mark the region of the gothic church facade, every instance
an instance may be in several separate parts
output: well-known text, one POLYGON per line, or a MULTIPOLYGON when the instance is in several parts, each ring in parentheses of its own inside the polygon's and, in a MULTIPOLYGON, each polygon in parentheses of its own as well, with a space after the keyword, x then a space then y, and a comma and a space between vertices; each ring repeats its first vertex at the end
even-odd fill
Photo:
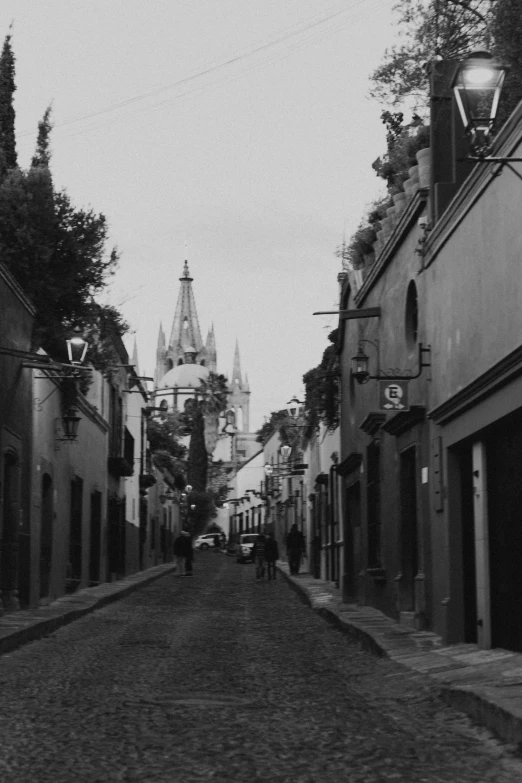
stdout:
MULTIPOLYGON (((198 397, 198 389, 211 373, 218 373, 216 343, 213 325, 210 329, 203 344, 192 284, 194 279, 190 276, 188 262, 185 260, 170 336, 168 341, 161 325, 158 338, 154 384, 155 406, 182 411, 187 400, 198 397)), ((227 408, 235 413, 237 436, 236 447, 242 459, 249 459, 256 447, 254 434, 249 432, 249 412, 250 390, 247 377, 242 375, 239 351, 239 347, 236 341, 233 365, 232 379, 228 381, 229 394, 227 408)), ((223 459, 224 449, 219 447, 219 437, 213 449, 215 458, 223 459)), ((226 434, 224 440, 230 440, 226 434)))

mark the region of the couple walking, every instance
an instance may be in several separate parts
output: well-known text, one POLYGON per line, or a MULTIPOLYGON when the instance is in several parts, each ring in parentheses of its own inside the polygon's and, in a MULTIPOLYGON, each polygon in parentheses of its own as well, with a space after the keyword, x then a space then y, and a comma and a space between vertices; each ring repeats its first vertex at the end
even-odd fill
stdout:
POLYGON ((175 539, 173 547, 173 553, 176 558, 177 566, 177 571, 180 576, 193 576, 192 563, 194 556, 194 551, 192 545, 192 540, 188 531, 181 531, 180 535, 175 539))
POLYGON ((253 547, 252 554, 253 561, 256 566, 256 580, 258 581, 264 577, 266 565, 268 580, 276 578, 275 564, 279 557, 279 551, 277 542, 270 533, 266 535, 260 534, 256 540, 253 547))

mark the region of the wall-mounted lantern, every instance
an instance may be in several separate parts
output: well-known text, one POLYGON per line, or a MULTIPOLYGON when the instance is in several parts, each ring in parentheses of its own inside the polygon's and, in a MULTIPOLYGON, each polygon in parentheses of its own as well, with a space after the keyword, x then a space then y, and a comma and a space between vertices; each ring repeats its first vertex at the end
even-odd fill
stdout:
POLYGON ((302 414, 304 403, 294 396, 286 405, 288 415, 293 419, 297 419, 302 414))
POLYGON ((68 441, 76 440, 78 433, 79 423, 81 420, 76 409, 69 409, 62 417, 63 438, 58 438, 58 440, 70 440, 68 441))
POLYGON ((418 371, 414 374, 407 370, 399 372, 398 370, 381 371, 380 366, 379 345, 379 341, 361 340, 359 345, 357 354, 351 360, 351 376, 360 384, 364 384, 371 380, 396 381, 404 381, 413 380, 419 377, 422 373, 423 369, 431 367, 431 362, 429 358, 431 355, 431 347, 419 343, 418 348, 418 371), (361 343, 365 342, 370 343, 376 348, 377 362, 377 370, 375 375, 371 375, 369 369, 369 357, 364 353, 361 343), (428 356, 428 362, 424 358, 426 353, 428 356))
POLYGON ((491 143, 490 136, 496 117, 503 84, 508 67, 495 60, 490 53, 483 51, 478 51, 470 54, 459 66, 452 81, 452 86, 461 117, 467 134, 471 136, 471 144, 474 155, 481 159, 489 155, 491 150, 491 143))
POLYGON ((70 338, 66 340, 68 356, 70 364, 78 366, 78 365, 82 365, 85 358, 88 347, 88 342, 82 337, 82 331, 78 325, 74 329, 70 338))
POLYGON ((351 375, 359 384, 366 383, 369 379, 370 374, 368 369, 369 363, 369 357, 364 352, 361 345, 359 345, 357 354, 351 360, 351 375))
POLYGON ((281 453, 284 461, 286 462, 288 459, 290 455, 292 450, 291 446, 287 445, 283 445, 281 448, 281 453))

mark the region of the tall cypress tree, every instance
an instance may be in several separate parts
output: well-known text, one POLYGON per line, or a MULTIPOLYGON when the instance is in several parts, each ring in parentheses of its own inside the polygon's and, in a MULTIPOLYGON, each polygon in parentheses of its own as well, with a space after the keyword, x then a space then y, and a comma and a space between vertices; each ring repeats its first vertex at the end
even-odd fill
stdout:
POLYGON ((189 446, 187 470, 187 476, 188 482, 196 492, 205 492, 207 481, 208 456, 205 444, 205 424, 203 414, 199 406, 194 409, 192 424, 192 431, 189 446))
POLYGON ((49 168, 51 155, 50 150, 50 135, 53 126, 50 118, 51 114, 51 106, 48 106, 42 118, 38 124, 38 133, 36 147, 31 163, 31 167, 42 167, 49 168))
POLYGON ((9 34, 5 39, 0 60, 0 176, 2 180, 7 170, 17 167, 17 161, 15 135, 15 115, 13 97, 16 89, 15 80, 15 58, 11 46, 11 35, 9 34))

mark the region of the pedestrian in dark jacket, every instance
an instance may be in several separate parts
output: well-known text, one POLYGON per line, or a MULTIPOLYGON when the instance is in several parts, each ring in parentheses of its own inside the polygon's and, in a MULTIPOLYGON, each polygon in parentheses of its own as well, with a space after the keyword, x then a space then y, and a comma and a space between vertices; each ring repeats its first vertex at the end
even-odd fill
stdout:
POLYGON ((260 534, 253 545, 252 554, 253 561, 256 566, 256 580, 259 580, 264 577, 265 571, 265 548, 266 540, 264 535, 260 534))
POLYGON ((297 526, 294 522, 286 539, 286 547, 290 570, 290 574, 297 575, 299 572, 302 554, 305 552, 305 543, 303 534, 298 530, 297 526))
POLYGON ((194 558, 194 551, 192 545, 192 540, 189 531, 182 531, 174 543, 174 549, 181 572, 180 576, 193 576, 192 566, 192 562, 194 558))
POLYGON ((213 538, 214 547, 216 551, 220 551, 221 541, 220 537, 217 533, 213 538))
POLYGON ((192 539, 188 531, 184 531, 185 543, 185 576, 193 576, 193 571, 192 564, 194 557, 194 552, 192 544, 192 539))
POLYGON ((177 574, 182 577, 185 573, 185 548, 186 550, 185 542, 186 538, 181 532, 176 538, 173 545, 173 553, 176 558, 177 574))
POLYGON ((269 533, 266 540, 265 547, 265 558, 267 566, 267 572, 268 580, 276 578, 275 562, 279 559, 279 553, 278 544, 274 537, 269 533))

